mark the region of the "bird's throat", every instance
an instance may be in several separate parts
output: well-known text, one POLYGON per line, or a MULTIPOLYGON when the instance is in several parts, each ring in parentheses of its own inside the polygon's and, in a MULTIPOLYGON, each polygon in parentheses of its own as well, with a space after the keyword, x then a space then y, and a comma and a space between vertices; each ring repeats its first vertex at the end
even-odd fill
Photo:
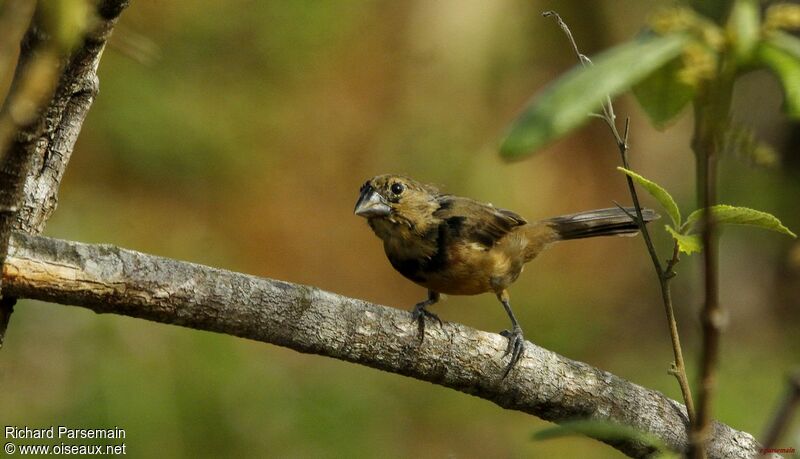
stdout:
POLYGON ((435 255, 438 249, 436 231, 426 230, 421 232, 419 227, 411 225, 406 222, 394 222, 388 219, 372 219, 369 224, 377 236, 383 241, 386 254, 390 259, 403 260, 428 260, 435 255))

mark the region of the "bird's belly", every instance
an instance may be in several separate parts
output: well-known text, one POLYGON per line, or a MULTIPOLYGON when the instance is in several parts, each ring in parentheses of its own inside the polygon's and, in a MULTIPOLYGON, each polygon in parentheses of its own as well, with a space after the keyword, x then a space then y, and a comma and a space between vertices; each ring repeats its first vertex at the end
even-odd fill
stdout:
POLYGON ((434 273, 426 276, 425 280, 417 282, 420 285, 434 291, 445 294, 454 295, 475 295, 491 291, 493 290, 489 279, 481 275, 460 275, 449 272, 447 273, 434 273))
POLYGON ((515 263, 504 253, 498 250, 478 250, 474 245, 455 250, 451 250, 449 259, 444 269, 422 272, 416 283, 437 292, 453 295, 474 295, 489 292, 498 292, 509 286, 517 277, 521 269, 521 263, 515 263))
POLYGON ((489 292, 500 292, 516 280, 524 262, 515 237, 489 248, 474 242, 458 242, 447 245, 446 249, 440 248, 431 256, 422 256, 404 247, 400 250, 392 244, 385 244, 386 254, 394 268, 404 276, 419 285, 440 293, 455 295, 473 295, 489 292))

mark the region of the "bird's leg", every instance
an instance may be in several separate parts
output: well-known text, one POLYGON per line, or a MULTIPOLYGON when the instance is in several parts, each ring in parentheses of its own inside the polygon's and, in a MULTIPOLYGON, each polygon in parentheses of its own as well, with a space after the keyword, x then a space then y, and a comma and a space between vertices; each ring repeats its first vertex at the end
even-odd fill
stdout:
POLYGON ((436 320, 441 327, 442 323, 441 319, 435 314, 425 308, 438 302, 440 298, 440 293, 428 289, 428 298, 424 301, 417 303, 411 313, 412 321, 417 321, 419 325, 420 336, 424 336, 425 317, 436 320))
POLYGON ((503 305, 512 323, 512 330, 503 330, 500 334, 508 339, 508 345, 504 355, 512 354, 510 360, 503 374, 503 380, 506 377, 521 357, 524 349, 524 339, 522 330, 512 311, 509 300, 509 295, 507 290, 503 290, 496 295, 503 305))

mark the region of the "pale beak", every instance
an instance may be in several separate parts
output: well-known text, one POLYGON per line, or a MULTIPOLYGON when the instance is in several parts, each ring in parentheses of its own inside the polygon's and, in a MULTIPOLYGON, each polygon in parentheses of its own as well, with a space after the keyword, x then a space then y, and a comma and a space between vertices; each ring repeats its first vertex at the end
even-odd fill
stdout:
POLYGON ((388 216, 391 212, 391 208, 386 204, 384 200, 371 186, 367 186, 362 191, 354 210, 355 215, 368 218, 388 216))

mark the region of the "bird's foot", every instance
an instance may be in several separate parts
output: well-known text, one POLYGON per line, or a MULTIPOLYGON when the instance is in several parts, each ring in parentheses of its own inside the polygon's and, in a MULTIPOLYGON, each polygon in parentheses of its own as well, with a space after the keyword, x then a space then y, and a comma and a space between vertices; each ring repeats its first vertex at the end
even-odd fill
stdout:
POLYGON ((414 308, 411 313, 412 321, 416 321, 423 322, 425 318, 429 318, 437 321, 441 327, 443 323, 440 318, 436 314, 431 312, 426 309, 427 302, 422 302, 417 304, 416 304, 414 308))
POLYGON ((509 373, 522 356, 524 348, 524 339, 522 331, 519 326, 515 326, 511 331, 507 330, 502 331, 500 334, 508 339, 508 344, 504 356, 511 354, 510 360, 504 371, 502 379, 505 379, 509 373))
POLYGON ((426 308, 430 303, 427 301, 422 301, 424 302, 417 303, 411 313, 412 322, 417 322, 421 337, 424 336, 425 319, 428 318, 435 320, 442 326, 443 324, 440 318, 435 314, 427 310, 426 308))

